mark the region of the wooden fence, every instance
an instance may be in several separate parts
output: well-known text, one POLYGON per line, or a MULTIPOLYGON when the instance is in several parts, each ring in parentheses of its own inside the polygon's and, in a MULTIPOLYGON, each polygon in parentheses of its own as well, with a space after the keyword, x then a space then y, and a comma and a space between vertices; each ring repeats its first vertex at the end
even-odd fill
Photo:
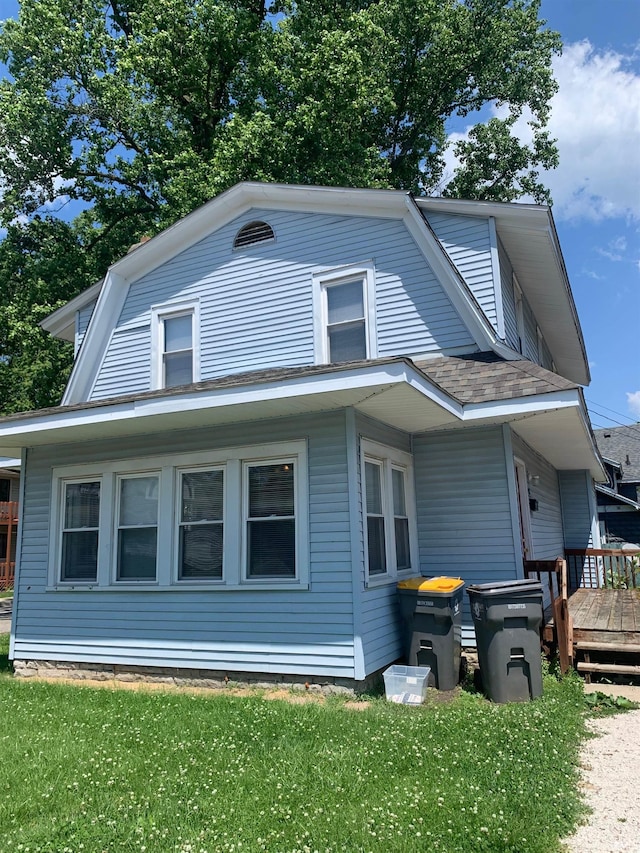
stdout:
POLYGON ((566 554, 568 569, 568 582, 571 589, 587 588, 592 589, 640 589, 640 550, 602 549, 567 549, 566 554))

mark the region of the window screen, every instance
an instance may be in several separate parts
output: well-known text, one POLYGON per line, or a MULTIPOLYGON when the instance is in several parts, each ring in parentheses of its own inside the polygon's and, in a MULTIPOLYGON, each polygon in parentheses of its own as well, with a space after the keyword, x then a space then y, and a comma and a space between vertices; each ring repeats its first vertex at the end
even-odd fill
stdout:
POLYGON ((248 466, 247 486, 248 490, 247 546, 248 564, 247 570, 249 578, 294 578, 296 574, 295 541, 295 507, 294 462, 278 463, 248 466))

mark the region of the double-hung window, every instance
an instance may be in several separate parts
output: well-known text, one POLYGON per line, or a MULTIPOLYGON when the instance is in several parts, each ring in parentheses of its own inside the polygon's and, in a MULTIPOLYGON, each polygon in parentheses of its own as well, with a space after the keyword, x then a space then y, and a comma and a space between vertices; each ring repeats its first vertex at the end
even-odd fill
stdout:
POLYGON ((179 471, 178 493, 180 501, 178 527, 178 581, 223 579, 224 482, 224 468, 216 468, 208 470, 179 471))
POLYGON ((177 303, 151 308, 152 388, 167 388, 190 384, 199 380, 198 303, 177 303))
POLYGON ((315 357, 317 363, 328 363, 360 360, 377 357, 375 325, 375 278, 373 265, 369 263, 359 266, 347 267, 314 276, 315 357))
POLYGON ((60 577, 62 581, 92 582, 97 578, 101 483, 99 478, 85 481, 68 481, 62 483, 62 525, 60 543, 60 577))
POLYGON ((156 581, 157 572, 158 526, 159 473, 122 476, 118 478, 117 561, 117 581, 156 581))
POLYGON ((247 579, 296 578, 296 505, 295 484, 296 462, 292 459, 245 464, 246 539, 247 547, 246 573, 247 579))
POLYGON ((361 467, 363 479, 363 513, 366 526, 365 534, 367 575, 370 581, 391 579, 402 573, 417 570, 417 539, 414 504, 412 461, 410 454, 362 438, 361 445, 361 467))
POLYGON ((103 462, 99 470, 82 464, 56 468, 53 473, 53 488, 59 499, 52 504, 49 587, 129 588, 150 590, 163 588, 200 589, 207 586, 240 589, 249 586, 298 589, 309 586, 307 445, 305 439, 256 445, 103 462))

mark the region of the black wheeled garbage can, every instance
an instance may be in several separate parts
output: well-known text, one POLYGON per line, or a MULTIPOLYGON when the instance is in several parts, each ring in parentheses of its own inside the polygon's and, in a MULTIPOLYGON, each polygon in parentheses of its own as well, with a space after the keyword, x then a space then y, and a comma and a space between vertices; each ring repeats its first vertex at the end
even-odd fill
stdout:
POLYGON ((540 635, 540 625, 543 617, 542 598, 542 587, 539 581, 517 580, 507 582, 472 585, 467 588, 476 636, 478 657, 484 692, 490 700, 499 703, 528 700, 542 695, 542 677, 540 635))
POLYGON ((461 651, 461 626, 463 589, 464 583, 460 578, 440 577, 430 578, 416 577, 401 581, 397 584, 402 615, 406 626, 406 656, 409 666, 430 666, 429 683, 441 690, 451 690, 458 684, 459 678, 461 651))

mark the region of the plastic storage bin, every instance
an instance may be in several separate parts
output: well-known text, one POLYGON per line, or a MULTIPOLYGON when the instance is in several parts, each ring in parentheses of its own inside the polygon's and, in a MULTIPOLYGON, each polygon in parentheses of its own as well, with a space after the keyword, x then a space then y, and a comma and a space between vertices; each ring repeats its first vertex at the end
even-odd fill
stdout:
POLYGON ((537 581, 519 580, 507 582, 475 585, 467 587, 477 642, 477 650, 484 692, 493 702, 527 701, 542 695, 541 647, 539 630, 543 616, 541 583, 537 581))
POLYGON ((416 577, 401 581, 397 585, 400 601, 401 612, 406 626, 406 658, 409 664, 415 666, 429 666, 431 670, 430 684, 441 690, 451 690, 458 684, 460 668, 463 588, 464 582, 459 578, 441 576, 432 578, 416 577))
POLYGON ((416 705, 424 702, 426 695, 430 668, 395 664, 386 669, 383 674, 386 699, 395 703, 416 705))

